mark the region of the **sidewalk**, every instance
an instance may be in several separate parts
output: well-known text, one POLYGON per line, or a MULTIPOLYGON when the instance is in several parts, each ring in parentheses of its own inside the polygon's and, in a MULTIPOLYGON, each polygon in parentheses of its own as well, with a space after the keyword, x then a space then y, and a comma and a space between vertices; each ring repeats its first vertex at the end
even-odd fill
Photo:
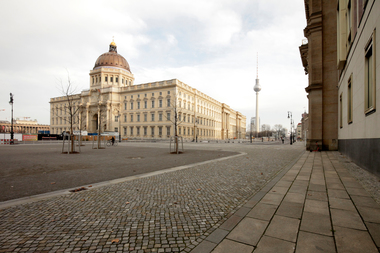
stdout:
POLYGON ((216 252, 214 253, 231 252, 248 253, 279 252, 283 253, 288 252, 304 253, 311 252, 325 252, 364 253, 379 252, 380 246, 380 206, 357 181, 336 158, 332 152, 305 152, 295 165, 288 170, 281 173, 237 211, 217 229, 195 248, 190 252, 197 253, 216 252))

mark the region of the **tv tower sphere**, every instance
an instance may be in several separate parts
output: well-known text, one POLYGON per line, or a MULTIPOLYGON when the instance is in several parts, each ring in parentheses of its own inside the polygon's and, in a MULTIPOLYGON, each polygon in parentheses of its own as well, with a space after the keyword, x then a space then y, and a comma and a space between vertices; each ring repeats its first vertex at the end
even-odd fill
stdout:
POLYGON ((259 80, 257 77, 256 82, 256 83, 254 87, 254 91, 257 92, 261 91, 261 85, 259 84, 259 80))

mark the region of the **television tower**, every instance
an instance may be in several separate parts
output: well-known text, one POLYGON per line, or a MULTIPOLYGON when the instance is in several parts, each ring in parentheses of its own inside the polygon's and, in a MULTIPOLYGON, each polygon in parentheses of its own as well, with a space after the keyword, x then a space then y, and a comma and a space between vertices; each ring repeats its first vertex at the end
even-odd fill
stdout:
POLYGON ((259 83, 258 72, 258 52, 257 55, 257 72, 256 83, 254 87, 254 91, 256 92, 256 137, 259 131, 259 101, 258 103, 259 95, 260 90, 261 92, 261 87, 259 83))

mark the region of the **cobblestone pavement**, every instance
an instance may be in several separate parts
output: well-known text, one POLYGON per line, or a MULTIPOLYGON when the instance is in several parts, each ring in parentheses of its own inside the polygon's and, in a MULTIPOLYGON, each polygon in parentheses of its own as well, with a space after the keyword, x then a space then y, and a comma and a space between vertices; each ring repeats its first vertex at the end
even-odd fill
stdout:
MULTIPOLYGON (((0 252, 168 252, 191 251, 221 224, 229 218, 231 214, 245 203, 280 171, 297 160, 304 151, 302 144, 291 145, 210 144, 187 144, 188 149, 220 150, 244 152, 241 156, 212 162, 184 169, 97 188, 45 199, 40 201, 18 205, 0 210, 0 252)), ((146 145, 159 148, 161 144, 130 143, 129 147, 146 145)))

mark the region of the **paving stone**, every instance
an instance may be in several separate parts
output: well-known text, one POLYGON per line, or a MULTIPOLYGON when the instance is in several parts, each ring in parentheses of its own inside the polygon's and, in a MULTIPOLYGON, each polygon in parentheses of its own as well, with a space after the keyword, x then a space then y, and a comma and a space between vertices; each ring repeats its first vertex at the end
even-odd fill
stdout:
POLYGON ((328 197, 331 198, 341 198, 350 199, 350 198, 345 190, 332 189, 328 189, 328 197))
POLYGON ((357 212, 347 211, 348 210, 331 209, 332 222, 335 230, 335 226, 339 226, 341 227, 357 229, 362 230, 366 230, 366 228, 364 225, 362 220, 357 212))
POLYGON ((304 212, 302 218, 301 223, 300 230, 319 234, 324 235, 331 236, 333 235, 332 231, 331 222, 330 216, 317 213, 314 213, 304 212))
POLYGON ((235 215, 244 217, 247 213, 251 211, 251 208, 243 207, 239 208, 234 214, 235 215))
POLYGON ((362 188, 351 188, 347 187, 346 189, 347 191, 350 195, 361 196, 370 197, 370 195, 367 191, 362 188))
POLYGON ((207 253, 212 251, 217 245, 217 243, 210 242, 205 240, 192 250, 192 253, 207 253))
POLYGON ((284 199, 284 201, 289 202, 302 203, 300 204, 304 203, 305 199, 305 194, 295 193, 289 193, 291 192, 287 193, 284 199))
POLYGON ((368 207, 357 206, 357 207, 362 218, 365 221, 376 223, 380 223, 380 209, 376 208, 372 208, 368 207))
POLYGON ((306 199, 317 200, 322 201, 326 201, 326 202, 328 201, 326 192, 309 191, 308 190, 306 197, 306 199))
POLYGON ((276 185, 276 186, 281 187, 291 187, 289 186, 293 183, 290 181, 280 180, 276 185))
POLYGON ((379 249, 380 247, 380 225, 379 223, 375 223, 367 222, 365 223, 371 236, 375 242, 375 243, 379 249))
POLYGON ((329 213, 328 202, 321 201, 315 200, 306 199, 305 204, 304 212, 323 214, 321 215, 329 215, 329 213))
POLYGON ((333 237, 306 232, 302 231, 300 231, 298 237, 296 251, 296 253, 312 253, 317 252, 332 253, 336 253, 334 240, 333 237))
POLYGON ((242 216, 233 215, 219 227, 222 229, 227 230, 229 231, 233 229, 243 218, 242 216))
POLYGON ((299 222, 301 222, 297 219, 290 218, 277 215, 276 214, 273 218, 273 219, 269 225, 267 231, 266 229, 265 235, 293 242, 296 242, 297 235, 299 227, 299 222))
POLYGON ((262 199, 260 202, 266 204, 279 205, 283 198, 283 195, 272 193, 267 193, 262 199))
POLYGON ((256 219, 250 218, 244 218, 230 233, 227 237, 229 239, 236 241, 254 246, 256 246, 258 241, 264 232, 268 224, 268 222, 256 219))
POLYGON ((285 195, 289 188, 287 187, 274 186, 270 191, 272 193, 283 195, 285 195))
POLYGON ((214 243, 219 243, 227 236, 229 232, 225 230, 218 228, 209 235, 206 239, 207 240, 214 243))
POLYGON ((351 197, 355 205, 355 206, 359 206, 375 208, 379 209, 380 207, 380 206, 374 199, 370 197, 358 196, 352 195, 351 197))
POLYGON ((291 202, 283 201, 279 207, 276 213, 278 215, 284 216, 287 217, 300 219, 302 215, 303 208, 303 204, 301 203, 291 202))
POLYGON ((366 253, 378 253, 378 250, 375 245, 367 231, 364 231, 336 226, 334 225, 336 245, 338 252, 351 253, 357 253, 361 252, 366 253))
POLYGON ((347 199, 335 198, 330 198, 329 203, 331 208, 338 209, 346 210, 355 212, 356 210, 355 206, 354 205, 351 200, 347 199))
POLYGON ((244 244, 225 239, 211 252, 216 253, 229 253, 233 252, 246 253, 252 253, 255 247, 244 244))
POLYGON ((275 252, 288 253, 293 253, 295 248, 295 243, 290 242, 282 240, 267 236, 263 236, 259 243, 254 251, 254 253, 271 253, 275 252))
POLYGON ((255 218, 258 219, 268 221, 272 218, 277 208, 277 206, 276 205, 272 205, 266 204, 259 202, 247 215, 247 217, 255 218))

